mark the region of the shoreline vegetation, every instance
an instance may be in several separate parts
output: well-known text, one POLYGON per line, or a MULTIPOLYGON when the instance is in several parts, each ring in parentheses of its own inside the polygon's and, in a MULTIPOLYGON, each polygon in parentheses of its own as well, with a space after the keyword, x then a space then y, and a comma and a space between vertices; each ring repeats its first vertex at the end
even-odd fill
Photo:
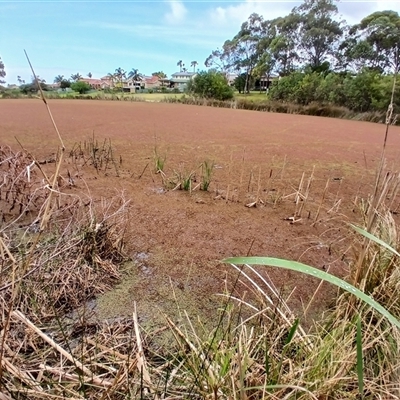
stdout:
MULTIPOLYGON (((294 103, 277 101, 268 99, 265 93, 253 92, 246 94, 237 94, 233 100, 221 100, 202 98, 182 93, 139 93, 135 94, 117 93, 107 93, 98 91, 86 94, 70 93, 44 92, 46 99, 83 100, 100 100, 142 102, 159 102, 214 107, 277 113, 303 115, 334 118, 386 124, 386 112, 380 111, 357 112, 345 107, 328 104, 311 103, 307 105, 303 105, 294 103)), ((28 99, 41 98, 36 94, 30 94, 26 95, 16 91, 8 91, 0 94, 0 99, 28 99)), ((392 121, 392 125, 400 125, 400 120, 396 118, 392 121)))

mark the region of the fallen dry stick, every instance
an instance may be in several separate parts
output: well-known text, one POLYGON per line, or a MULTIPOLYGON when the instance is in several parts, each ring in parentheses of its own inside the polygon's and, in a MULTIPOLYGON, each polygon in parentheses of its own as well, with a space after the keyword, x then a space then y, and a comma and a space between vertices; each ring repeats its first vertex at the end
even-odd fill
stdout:
POLYGON ((56 350, 74 364, 78 368, 82 370, 88 377, 90 377, 91 381, 97 385, 102 386, 111 386, 112 384, 111 382, 104 380, 94 376, 92 372, 80 362, 77 360, 69 353, 56 343, 48 336, 45 334, 38 328, 27 318, 19 311, 13 311, 12 316, 25 324, 35 332, 56 350))

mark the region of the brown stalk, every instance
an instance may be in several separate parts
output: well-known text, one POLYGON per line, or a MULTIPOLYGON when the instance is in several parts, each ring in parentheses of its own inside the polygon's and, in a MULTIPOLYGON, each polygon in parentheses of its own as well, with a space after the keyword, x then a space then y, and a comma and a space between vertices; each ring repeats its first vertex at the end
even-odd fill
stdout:
MULTIPOLYGON (((40 92, 41 98, 45 105, 61 144, 61 154, 57 164, 56 169, 50 189, 56 188, 56 186, 59 173, 63 158, 65 147, 60 134, 53 117, 48 104, 45 98, 40 84, 26 51, 24 49, 24 52, 40 92)), ((39 241, 41 234, 47 225, 51 215, 50 206, 54 191, 50 190, 46 203, 45 211, 44 211, 40 225, 39 233, 33 243, 26 259, 22 265, 21 275, 24 275, 26 270, 30 264, 32 257, 34 253, 33 249, 35 249, 39 241)), ((7 332, 10 322, 11 313, 13 309, 15 300, 18 295, 22 281, 20 281, 14 288, 14 283, 11 285, 13 286, 12 295, 9 304, 9 309, 6 320, 4 323, 4 331, 7 332)), ((0 366, 2 365, 2 361, 4 354, 4 346, 6 335, 4 332, 0 348, 0 366)), ((16 276, 16 263, 13 263, 13 274, 12 281, 15 282, 16 276)), ((2 375, 3 373, 2 368, 0 368, 0 383, 2 380, 2 375)), ((1 383, 0 384, 1 389, 1 383)))
MULTIPOLYGON (((382 147, 381 155, 375 181, 374 190, 367 217, 367 222, 366 231, 371 233, 377 214, 377 210, 384 197, 382 196, 385 186, 387 189, 387 182, 385 183, 388 174, 384 178, 384 182, 382 182, 383 171, 385 162, 385 157, 389 128, 393 120, 394 102, 394 97, 396 86, 398 67, 397 64, 395 67, 392 90, 390 103, 387 110, 386 117, 386 123, 384 139, 382 147), (382 194, 379 196, 379 192, 382 194)), ((356 263, 356 270, 353 282, 353 285, 357 285, 363 277, 362 271, 363 261, 365 257, 369 242, 369 238, 364 238, 360 253, 356 263)))
POLYGON ((137 314, 136 303, 135 301, 134 308, 133 319, 136 339, 137 347, 137 355, 136 353, 137 367, 140 374, 143 374, 143 379, 146 384, 151 392, 151 387, 152 385, 150 375, 147 369, 146 361, 143 349, 139 328, 138 319, 137 314))
POLYGON ((302 212, 304 207, 307 202, 309 195, 311 187, 312 182, 314 177, 315 166, 313 166, 313 169, 308 181, 304 197, 303 201, 300 207, 299 214, 298 216, 301 218, 302 212))
POLYGON ((314 221, 312 225, 310 226, 314 226, 317 223, 321 208, 322 208, 323 203, 325 199, 326 193, 328 189, 329 183, 329 179, 328 179, 325 186, 321 199, 316 215, 314 219, 314 221))
POLYGON ((98 385, 103 386, 111 386, 111 382, 106 381, 97 377, 93 376, 93 373, 79 361, 76 359, 69 353, 56 343, 50 337, 45 334, 38 328, 27 318, 19 311, 13 311, 12 314, 14 317, 25 324, 49 344, 57 351, 71 362, 78 368, 87 376, 91 379, 92 382, 98 385))
POLYGON ((240 202, 240 197, 242 190, 243 180, 244 170, 245 154, 246 148, 243 148, 242 160, 241 167, 240 179, 239 183, 239 187, 237 197, 237 201, 240 202))

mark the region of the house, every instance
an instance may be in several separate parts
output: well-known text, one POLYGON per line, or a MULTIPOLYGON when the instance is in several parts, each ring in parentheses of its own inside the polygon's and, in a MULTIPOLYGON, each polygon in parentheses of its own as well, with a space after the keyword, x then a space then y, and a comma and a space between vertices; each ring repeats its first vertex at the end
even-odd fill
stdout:
POLYGON ((267 91, 273 83, 278 81, 281 78, 277 75, 272 74, 268 76, 265 75, 260 78, 259 83, 259 89, 263 91, 267 91))
POLYGON ((144 78, 145 88, 147 89, 151 89, 158 88, 161 84, 160 78, 157 76, 154 75, 150 77, 149 76, 145 76, 144 78))
POLYGON ((111 86, 111 84, 110 80, 104 80, 103 78, 99 79, 91 78, 81 78, 80 81, 88 83, 92 89, 98 90, 103 89, 110 88, 111 86))
POLYGON ((113 79, 109 76, 107 75, 100 78, 100 79, 102 82, 110 87, 113 87, 113 79))
POLYGON ((126 92, 134 93, 139 90, 145 88, 145 80, 143 76, 141 76, 137 79, 129 78, 123 81, 123 91, 126 92))
POLYGON ((183 91, 186 89, 188 82, 197 74, 194 72, 178 72, 171 75, 170 83, 170 87, 180 89, 178 90, 183 91))

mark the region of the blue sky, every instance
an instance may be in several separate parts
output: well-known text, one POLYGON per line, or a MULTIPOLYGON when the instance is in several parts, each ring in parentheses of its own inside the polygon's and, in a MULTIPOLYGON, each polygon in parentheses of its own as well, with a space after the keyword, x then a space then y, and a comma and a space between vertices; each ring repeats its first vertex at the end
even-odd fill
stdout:
MULTIPOLYGON (((147 75, 161 70, 170 75, 178 70, 177 63, 181 59, 191 71, 190 61, 198 61, 200 69, 204 68, 204 61, 211 52, 237 33, 241 24, 252 12, 256 12, 268 19, 286 15, 301 2, 281 0, 196 1, 192 0, 102 1, 60 1, 0 0, 0 55, 6 67, 6 83, 16 83, 18 74, 28 82, 32 78, 23 51, 27 50, 37 74, 51 84, 58 73, 69 78, 72 73, 78 72, 85 76, 90 72, 98 78, 120 67, 128 71, 134 68, 147 75)), ((338 4, 340 14, 350 23, 359 22, 361 18, 377 10, 391 9, 400 12, 400 1, 351 1, 343 0, 338 4)))

